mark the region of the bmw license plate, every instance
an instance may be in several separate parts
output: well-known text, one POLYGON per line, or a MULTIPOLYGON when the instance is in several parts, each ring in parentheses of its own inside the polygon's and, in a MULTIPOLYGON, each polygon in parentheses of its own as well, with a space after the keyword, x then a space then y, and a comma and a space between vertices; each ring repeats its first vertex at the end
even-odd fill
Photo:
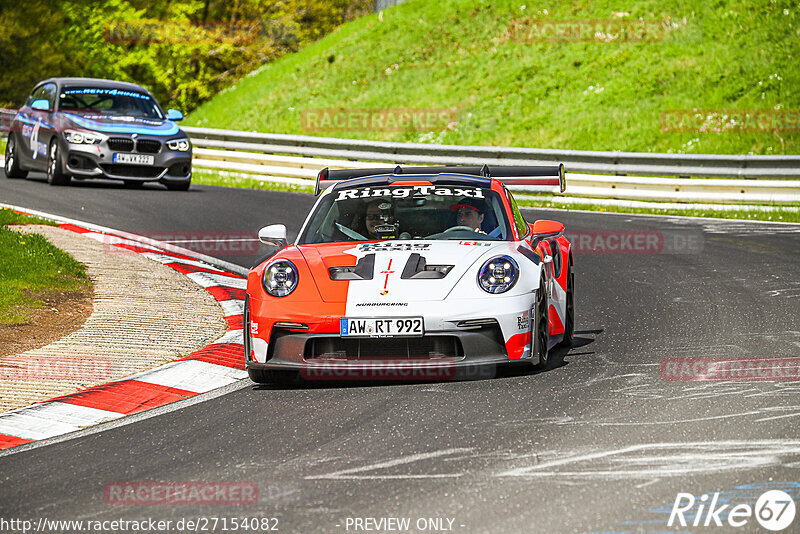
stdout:
POLYGON ((119 153, 113 153, 113 163, 119 163, 141 165, 154 165, 154 156, 150 155, 131 154, 119 153))
POLYGON ((419 317, 413 317, 411 318, 341 318, 340 325, 340 333, 342 337, 405 337, 424 336, 423 318, 419 317))

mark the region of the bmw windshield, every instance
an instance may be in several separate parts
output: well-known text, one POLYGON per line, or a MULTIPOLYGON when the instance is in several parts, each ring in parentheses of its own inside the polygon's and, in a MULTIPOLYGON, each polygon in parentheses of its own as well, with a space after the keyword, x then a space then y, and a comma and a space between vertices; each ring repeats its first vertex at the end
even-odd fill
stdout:
POLYGON ((328 243, 352 241, 370 241, 424 239, 445 240, 511 240, 510 226, 499 194, 490 189, 471 186, 449 185, 381 185, 337 189, 324 196, 317 206, 306 228, 299 240, 299 244, 328 243))
POLYGON ((59 98, 59 109, 66 112, 79 113, 83 115, 108 116, 120 116, 161 120, 165 118, 156 101, 150 96, 144 93, 126 89, 87 87, 67 87, 62 89, 59 98))

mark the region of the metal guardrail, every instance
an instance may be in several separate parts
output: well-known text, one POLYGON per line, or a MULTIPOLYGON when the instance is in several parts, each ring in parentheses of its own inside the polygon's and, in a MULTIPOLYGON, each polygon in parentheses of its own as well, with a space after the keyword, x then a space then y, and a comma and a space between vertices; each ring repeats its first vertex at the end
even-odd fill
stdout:
MULTIPOLYGON (((563 162, 567 169, 567 195, 584 197, 719 203, 755 202, 800 203, 800 156, 708 155, 612 152, 402 143, 237 131, 221 129, 182 127, 194 144, 194 165, 199 168, 293 179, 314 180, 320 169, 367 168, 382 164, 475 165, 550 165, 563 162)), ((0 130, 6 127, 15 111, 0 109, 0 130)), ((543 189, 519 187, 522 191, 543 189)))
POLYGON ((762 178, 800 178, 800 156, 790 155, 767 156, 757 155, 710 155, 610 152, 500 147, 442 145, 372 141, 295 135, 257 133, 219 129, 184 127, 197 147, 275 154, 289 154, 307 157, 319 157, 358 161, 372 161, 402 164, 467 165, 545 165, 564 162, 569 172, 627 175, 639 175, 757 179, 762 178))
MULTIPOLYGON (((800 202, 800 180, 768 180, 667 178, 597 175, 568 172, 566 195, 578 196, 643 200, 673 200, 689 202, 800 202)), ((295 181, 306 179, 311 186, 320 169, 369 168, 388 165, 338 159, 289 156, 229 150, 220 150, 195 147, 194 152, 194 167, 246 174, 278 177, 295 181)), ((527 191, 548 191, 556 193, 559 188, 512 186, 512 190, 527 191)))
MULTIPOLYGON (((737 156, 607 152, 496 147, 481 147, 385 142, 185 127, 194 144, 194 166, 232 172, 313 180, 321 168, 369 168, 377 164, 490 165, 541 165, 564 163, 567 169, 567 195, 592 198, 719 203, 800 203, 800 156, 737 156)), ((541 191, 543 189, 521 187, 512 189, 541 191)))
POLYGON ((11 121, 16 113, 17 110, 0 108, 0 137, 5 138, 7 137, 7 133, 9 129, 11 121))

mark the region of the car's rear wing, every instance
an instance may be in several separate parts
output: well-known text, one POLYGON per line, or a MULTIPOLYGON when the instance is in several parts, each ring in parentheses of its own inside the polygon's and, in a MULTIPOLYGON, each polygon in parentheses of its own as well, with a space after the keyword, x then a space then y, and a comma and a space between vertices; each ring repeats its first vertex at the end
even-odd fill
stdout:
POLYGON ((566 185, 564 164, 543 166, 468 166, 408 167, 362 169, 350 169, 332 170, 325 168, 318 173, 315 189, 315 195, 319 195, 323 190, 339 181, 358 178, 381 175, 422 175, 457 174, 497 179, 507 185, 536 186, 559 186, 560 191, 564 192, 566 185))

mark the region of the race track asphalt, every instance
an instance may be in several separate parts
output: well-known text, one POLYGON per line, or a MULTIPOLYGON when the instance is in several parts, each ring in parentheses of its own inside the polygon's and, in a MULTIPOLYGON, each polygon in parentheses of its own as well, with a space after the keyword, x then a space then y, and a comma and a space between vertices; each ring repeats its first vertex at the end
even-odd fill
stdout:
MULTIPOLYGON (((167 519, 210 517, 278 517, 280 532, 355 532, 351 518, 409 517, 413 527, 419 518, 451 518, 453 532, 571 532, 663 530, 676 494, 727 491, 751 502, 769 485, 800 487, 799 381, 669 381, 660 377, 661 359, 705 357, 764 358, 800 356, 800 226, 526 210, 526 218, 556 218, 594 243, 611 244, 631 231, 658 236, 660 249, 621 254, 579 253, 575 255, 577 334, 574 348, 556 354, 557 365, 549 371, 501 370, 495 378, 477 381, 362 385, 328 383, 286 388, 248 386, 225 395, 138 422, 0 458, 0 518, 112 520, 167 519), (247 506, 112 506, 103 501, 106 484, 125 481, 246 481, 259 485, 259 504, 247 506)), ((0 201, 137 233, 253 233, 268 223, 285 222, 294 236, 314 199, 309 195, 198 186, 183 194, 156 186, 133 191, 107 182, 54 189, 40 179, 8 180, 0 176, 0 201)), ((241 254, 230 250, 204 251, 249 268, 260 253, 241 254)), ((741 532, 757 531, 753 519, 741 532)))

